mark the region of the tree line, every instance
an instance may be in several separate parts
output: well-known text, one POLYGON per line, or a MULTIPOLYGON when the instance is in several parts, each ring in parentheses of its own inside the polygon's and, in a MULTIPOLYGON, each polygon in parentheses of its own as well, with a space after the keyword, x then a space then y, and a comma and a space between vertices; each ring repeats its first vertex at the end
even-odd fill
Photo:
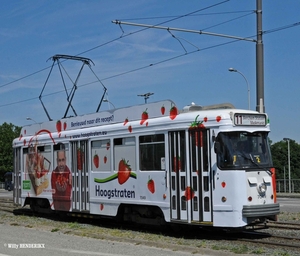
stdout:
POLYGON ((15 138, 19 137, 21 129, 21 127, 16 126, 10 123, 9 124, 5 122, 1 125, 0 126, 0 181, 3 182, 4 180, 4 174, 7 172, 12 172, 13 170, 13 150, 12 143, 15 138))
POLYGON ((291 140, 288 142, 283 140, 271 145, 271 151, 273 160, 273 164, 276 169, 276 177, 277 179, 281 179, 288 178, 288 167, 289 169, 288 162, 288 151, 290 151, 290 167, 291 179, 300 179, 300 144, 298 144, 295 140, 291 140), (289 150, 288 148, 288 143, 290 148, 289 150), (285 173, 285 178, 284 176, 285 173))
MULTIPOLYGON (((10 123, 10 124, 4 122, 0 127, 0 181, 4 182, 4 173, 13 171, 13 152, 12 143, 14 139, 19 137, 21 128, 10 123)), ((288 142, 283 140, 272 144, 272 141, 270 139, 270 146, 273 159, 273 165, 276 169, 276 178, 281 179, 288 178, 288 142), (286 177, 283 177, 285 173, 286 177)), ((300 145, 294 140, 289 140, 290 152, 290 161, 291 179, 300 179, 300 145)))

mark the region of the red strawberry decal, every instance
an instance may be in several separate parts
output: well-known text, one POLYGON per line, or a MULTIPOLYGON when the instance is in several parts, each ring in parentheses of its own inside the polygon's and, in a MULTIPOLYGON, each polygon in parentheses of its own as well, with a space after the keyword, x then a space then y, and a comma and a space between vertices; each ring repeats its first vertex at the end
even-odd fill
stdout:
POLYGON ((192 130, 198 128, 204 129, 205 127, 203 123, 203 121, 199 121, 197 120, 199 116, 198 114, 195 119, 191 124, 189 128, 189 130, 192 130))
POLYGON ((106 147, 107 150, 111 149, 110 148, 110 144, 111 143, 107 142, 106 147))
POLYGON ((64 130, 68 129, 67 128, 67 124, 68 123, 64 122, 63 127, 64 130))
POLYGON ((192 188, 188 186, 189 187, 186 187, 184 195, 186 199, 186 201, 191 200, 193 198, 194 198, 195 195, 193 194, 195 194, 192 188))
POLYGON ((203 123, 202 122, 198 124, 198 128, 203 129, 205 129, 205 127, 203 123))
POLYGON ((144 110, 141 116, 140 126, 141 125, 145 124, 144 123, 148 118, 148 113, 146 108, 145 112, 144 110))
POLYGON ((83 154, 82 150, 78 148, 77 151, 77 168, 78 170, 82 170, 83 168, 83 154))
POLYGON ((161 108, 161 114, 164 115, 165 113, 165 109, 164 104, 161 108))
MULTIPOLYGON (((197 120, 199 116, 198 114, 195 119, 191 124, 189 128, 189 130, 193 130, 198 128, 203 129, 205 129, 205 127, 203 123, 203 121, 199 121, 197 120)), ((198 146, 199 142, 199 131, 195 131, 195 145, 198 146)), ((200 140, 201 138, 202 133, 200 131, 200 140)), ((192 132, 191 135, 193 135, 192 132)))
POLYGON ((149 178, 147 185, 148 190, 153 194, 155 193, 155 185, 154 181, 150 178, 150 175, 149 178))
POLYGON ((174 156, 173 159, 173 171, 176 172, 180 169, 178 169, 178 164, 177 157, 174 156))
POLYGON ((124 121, 123 125, 125 126, 128 122, 129 121, 127 117, 124 121))
POLYGON ((105 165, 107 162, 107 156, 104 156, 103 161, 105 165))
POLYGON ((99 166, 99 158, 98 154, 95 154, 93 158, 93 162, 96 168, 100 167, 99 166))
POLYGON ((56 129, 58 133, 60 133, 62 128, 62 125, 60 120, 59 119, 56 123, 56 129))
POLYGON ((178 168, 177 166, 178 170, 181 170, 181 165, 180 156, 178 156, 177 160, 177 164, 178 168))
POLYGON ((206 118, 205 116, 203 120, 205 121, 203 122, 205 122, 209 121, 208 120, 207 116, 206 118))
POLYGON ((128 130, 131 134, 132 130, 132 126, 130 126, 132 125, 128 126, 128 130))
POLYGON ((118 181, 120 185, 124 184, 129 178, 130 177, 131 169, 129 163, 128 165, 128 160, 126 163, 125 159, 123 159, 119 162, 118 173, 118 181))
POLYGON ((221 116, 217 116, 216 119, 217 122, 220 122, 221 120, 221 116))
POLYGON ((173 106, 170 110, 170 119, 173 120, 175 119, 178 114, 178 110, 176 106, 173 106))
POLYGON ((104 206, 101 202, 100 206, 100 210, 101 212, 104 208, 104 206))

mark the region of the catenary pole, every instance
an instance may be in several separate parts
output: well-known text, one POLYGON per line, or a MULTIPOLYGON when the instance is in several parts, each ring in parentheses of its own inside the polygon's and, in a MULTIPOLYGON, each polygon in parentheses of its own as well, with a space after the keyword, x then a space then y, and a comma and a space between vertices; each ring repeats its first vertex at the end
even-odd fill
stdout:
POLYGON ((264 58, 263 43, 262 36, 263 32, 262 27, 262 0, 256 0, 257 27, 257 41, 250 38, 245 38, 227 35, 208 32, 206 32, 199 30, 190 30, 186 29, 174 28, 159 26, 143 24, 131 23, 118 20, 112 20, 113 23, 121 25, 121 24, 126 25, 137 26, 151 28, 168 30, 172 30, 176 31, 194 33, 203 34, 212 36, 216 36, 229 38, 233 39, 249 41, 256 42, 256 99, 256 110, 261 113, 265 113, 264 98, 264 58))
POLYGON ((256 0, 257 8, 256 6, 257 20, 257 30, 256 51, 256 92, 257 90, 256 97, 257 95, 256 104, 256 110, 260 112, 265 112, 264 91, 264 58, 262 34, 263 34, 262 27, 262 0, 256 0))

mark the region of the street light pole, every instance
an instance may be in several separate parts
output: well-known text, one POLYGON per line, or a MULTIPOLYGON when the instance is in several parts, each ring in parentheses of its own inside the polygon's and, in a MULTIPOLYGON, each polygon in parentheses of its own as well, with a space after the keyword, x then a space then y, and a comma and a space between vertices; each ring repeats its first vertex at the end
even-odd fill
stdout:
POLYGON ((291 193, 291 179, 290 164, 290 139, 288 138, 283 138, 283 140, 288 142, 288 171, 289 179, 288 177, 289 181, 289 193, 291 193))
POLYGON ((242 72, 238 71, 239 70, 232 68, 227 69, 231 72, 236 72, 242 75, 246 82, 248 93, 248 108, 250 111, 250 90, 248 81, 242 72))

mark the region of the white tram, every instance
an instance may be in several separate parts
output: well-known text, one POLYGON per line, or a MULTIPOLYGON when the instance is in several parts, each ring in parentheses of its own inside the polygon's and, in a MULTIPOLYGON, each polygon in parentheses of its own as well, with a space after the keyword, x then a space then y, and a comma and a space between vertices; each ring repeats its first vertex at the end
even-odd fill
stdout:
POLYGON ((20 136, 13 141, 15 186, 14 197, 15 203, 22 205, 29 204, 34 211, 47 210, 66 211, 71 214, 82 214, 107 217, 117 217, 127 221, 151 224, 174 223, 230 228, 238 228, 275 218, 280 211, 279 205, 276 201, 275 176, 268 140, 269 124, 267 115, 255 111, 236 109, 230 104, 222 104, 205 107, 190 105, 179 111, 173 101, 163 101, 68 118, 23 127, 20 136), (59 168, 60 164, 67 166, 59 168), (61 151, 65 152, 60 156, 61 151))

